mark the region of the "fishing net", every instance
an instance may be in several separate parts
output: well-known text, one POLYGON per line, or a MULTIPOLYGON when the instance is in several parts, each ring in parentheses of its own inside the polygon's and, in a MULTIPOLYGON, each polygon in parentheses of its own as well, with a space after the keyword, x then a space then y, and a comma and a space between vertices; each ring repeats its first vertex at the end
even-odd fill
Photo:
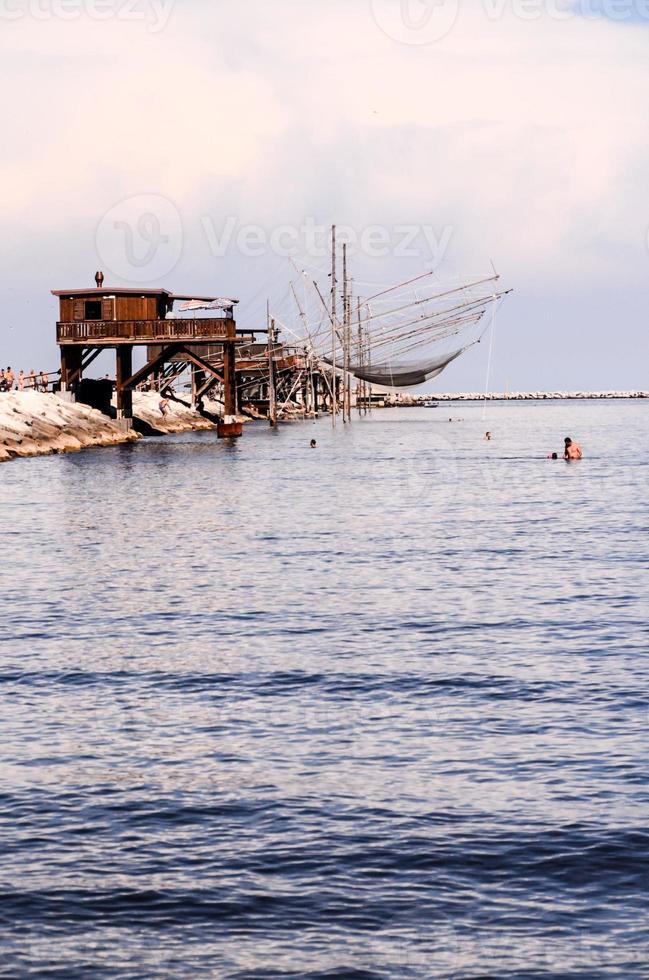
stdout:
POLYGON ((432 273, 427 273, 408 282, 385 288, 365 299, 351 296, 349 289, 345 289, 341 311, 340 304, 327 303, 324 292, 314 280, 315 316, 309 305, 306 290, 303 302, 299 301, 296 288, 291 287, 300 314, 301 326, 291 334, 303 338, 304 350, 324 367, 335 367, 336 373, 347 373, 368 384, 389 388, 407 388, 419 386, 441 374, 445 368, 480 341, 492 320, 484 314, 493 310, 507 291, 498 291, 496 275, 472 281, 458 281, 442 286, 432 273))
MULTIPOLYGON (((380 386, 397 388, 418 386, 440 375, 447 366, 465 351, 466 346, 454 352, 425 362, 401 361, 397 359, 381 362, 370 362, 364 365, 350 363, 348 372, 360 380, 380 386)), ((331 359, 324 358, 325 363, 331 365, 331 359)), ((343 371, 343 365, 338 362, 337 367, 343 371)))

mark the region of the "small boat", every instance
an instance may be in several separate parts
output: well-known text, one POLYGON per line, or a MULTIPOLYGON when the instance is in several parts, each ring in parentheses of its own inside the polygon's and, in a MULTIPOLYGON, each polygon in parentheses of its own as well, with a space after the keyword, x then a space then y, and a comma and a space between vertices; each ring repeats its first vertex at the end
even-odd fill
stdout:
POLYGON ((439 408, 439 403, 434 401, 435 400, 428 399, 430 400, 427 400, 422 403, 422 407, 429 408, 439 408))

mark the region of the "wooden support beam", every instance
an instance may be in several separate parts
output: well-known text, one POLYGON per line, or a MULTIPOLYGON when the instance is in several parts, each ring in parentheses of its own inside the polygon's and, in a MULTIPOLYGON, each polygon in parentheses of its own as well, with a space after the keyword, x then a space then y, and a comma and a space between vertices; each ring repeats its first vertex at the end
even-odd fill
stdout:
POLYGON ((84 359, 82 365, 82 373, 86 371, 89 366, 93 363, 102 352, 102 348, 90 348, 84 352, 84 359))
POLYGON ((80 380, 82 372, 83 356, 83 349, 79 347, 73 348, 61 347, 61 392, 67 392, 72 391, 75 384, 80 380))
POLYGON ((223 380, 215 376, 209 378, 197 392, 196 395, 197 400, 200 401, 211 391, 214 386, 223 380))
MULTIPOLYGON (((182 354, 187 360, 219 381, 224 382, 224 378, 209 361, 201 357, 184 346, 180 346, 177 353, 182 354)), ((234 350, 234 344, 224 344, 224 350, 227 348, 234 350)))
POLYGON ((313 402, 312 407, 315 414, 319 412, 320 405, 319 396, 319 373, 312 373, 312 392, 313 402))
POLYGON ((179 369, 178 364, 170 363, 172 364, 166 364, 162 369, 161 376, 162 382, 173 382, 184 373, 184 366, 181 372, 179 369))
MULTIPOLYGON (((196 367, 203 375, 207 373, 210 377, 202 386, 193 391, 192 405, 194 406, 201 401, 216 383, 221 383, 225 384, 224 377, 209 361, 201 357, 183 345, 179 345, 173 355, 182 355, 185 359, 196 367)), ((234 344, 226 344, 224 348, 230 348, 234 351, 234 344)))
POLYGON ((195 410, 199 406, 200 400, 199 391, 205 386, 205 371, 193 365, 191 375, 192 406, 195 410))
POLYGON ((120 345, 116 350, 116 386, 117 408, 117 420, 125 421, 130 425, 133 415, 133 407, 132 388, 128 386, 132 378, 132 345, 120 345))
POLYGON ((175 356, 182 347, 180 344, 165 346, 160 354, 153 358, 137 372, 126 379, 123 384, 124 388, 132 389, 142 382, 152 373, 160 367, 167 361, 175 356))
POLYGON ((233 417, 237 415, 237 396, 236 373, 236 352, 235 345, 231 343, 226 343, 223 345, 224 357, 224 369, 223 373, 224 393, 224 415, 227 417, 233 417))

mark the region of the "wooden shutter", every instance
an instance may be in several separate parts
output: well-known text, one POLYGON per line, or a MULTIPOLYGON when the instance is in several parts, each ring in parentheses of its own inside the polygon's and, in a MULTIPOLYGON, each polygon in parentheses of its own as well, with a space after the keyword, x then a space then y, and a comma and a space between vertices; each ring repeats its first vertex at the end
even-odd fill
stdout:
POLYGON ((74 300, 73 315, 75 321, 80 322, 85 319, 85 304, 83 300, 74 300))
POLYGON ((102 302, 102 320, 107 321, 113 321, 113 299, 104 299, 102 302))

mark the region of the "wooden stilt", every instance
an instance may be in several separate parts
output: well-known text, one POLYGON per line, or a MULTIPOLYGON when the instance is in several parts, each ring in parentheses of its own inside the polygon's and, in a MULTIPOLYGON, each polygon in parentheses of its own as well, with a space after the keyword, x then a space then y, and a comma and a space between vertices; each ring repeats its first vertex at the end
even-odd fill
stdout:
POLYGON ((234 345, 230 343, 225 343, 223 348, 224 408, 224 415, 231 418, 237 414, 236 372, 235 371, 235 349, 234 345))
POLYGON ((65 393, 72 393, 76 384, 81 380, 83 359, 83 348, 79 347, 69 347, 61 346, 61 391, 65 393))
POLYGON ((206 379, 204 370, 193 364, 192 369, 192 407, 195 411, 200 404, 201 398, 200 394, 205 384, 206 379))
POLYGON ((277 391, 275 369, 275 347, 276 339, 274 319, 270 319, 269 323, 268 346, 269 368, 269 422, 272 428, 277 426, 277 391))
POLYGON ((320 406, 319 401, 319 374, 315 372, 312 372, 312 406, 315 416, 319 413, 320 406))
POLYGON ((333 378, 332 387, 332 426, 336 427, 336 420, 338 409, 338 388, 336 378, 336 328, 337 302, 337 267, 336 244, 336 226, 332 226, 332 247, 331 298, 331 316, 332 332, 331 336, 332 348, 332 374, 333 378))
POLYGON ((126 385, 132 377, 132 345, 122 345, 116 348, 116 383, 117 405, 117 420, 126 428, 132 428, 133 406, 132 389, 126 385))

